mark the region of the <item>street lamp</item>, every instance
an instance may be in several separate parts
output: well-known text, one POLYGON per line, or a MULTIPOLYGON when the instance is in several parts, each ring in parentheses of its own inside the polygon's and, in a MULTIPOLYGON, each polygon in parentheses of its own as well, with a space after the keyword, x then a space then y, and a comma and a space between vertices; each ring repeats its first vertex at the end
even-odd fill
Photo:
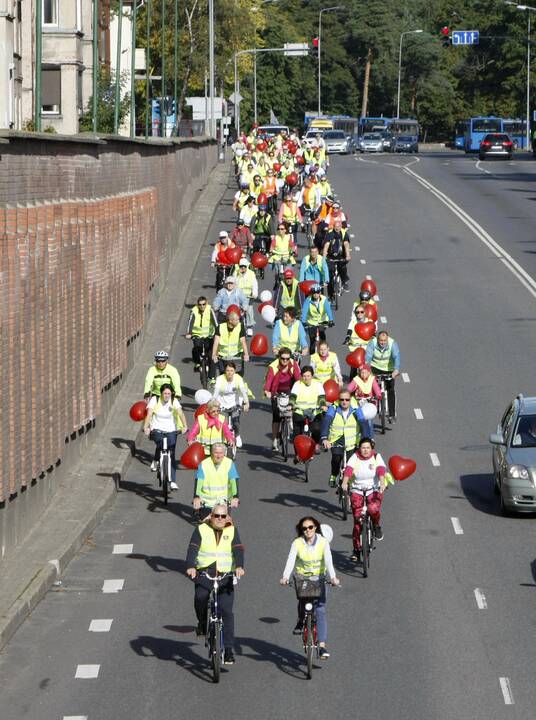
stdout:
POLYGON ((396 118, 399 119, 400 117, 400 107, 401 85, 401 78, 402 56, 402 51, 403 39, 405 35, 414 34, 419 34, 423 33, 423 29, 417 29, 415 30, 402 32, 400 35, 399 53, 398 72, 398 78, 397 101, 397 111, 396 118))
POLYGON ((527 11, 528 22, 527 23, 527 71, 526 94, 526 149, 529 150, 530 140, 530 87, 531 49, 530 45, 531 31, 531 12, 536 12, 536 8, 523 4, 517 4, 513 2, 506 2, 504 3, 512 6, 521 11, 527 11))
POLYGON ((322 112, 321 111, 321 42, 322 20, 322 14, 325 12, 332 12, 347 9, 343 6, 330 6, 332 7, 322 8, 319 12, 319 18, 318 41, 318 116, 321 116, 322 112))

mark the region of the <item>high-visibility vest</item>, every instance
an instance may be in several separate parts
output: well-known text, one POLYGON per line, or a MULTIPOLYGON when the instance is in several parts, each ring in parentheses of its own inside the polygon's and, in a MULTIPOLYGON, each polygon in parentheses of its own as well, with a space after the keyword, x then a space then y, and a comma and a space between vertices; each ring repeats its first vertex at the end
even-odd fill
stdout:
POLYGON ((314 381, 308 386, 302 381, 297 381, 297 388, 295 392, 293 387, 293 392, 296 396, 294 407, 296 414, 302 415, 311 411, 316 412, 319 406, 319 396, 324 393, 319 391, 318 383, 314 381))
POLYGON ((263 189, 265 194, 269 197, 277 194, 277 190, 276 181, 274 176, 267 176, 264 182, 263 189))
POLYGON ((371 363, 372 366, 385 373, 390 372, 394 369, 394 361, 392 357, 392 347, 394 342, 392 338, 388 338, 388 342, 386 348, 382 350, 378 345, 376 338, 374 341, 374 348, 371 363))
POLYGON ((272 256, 276 256, 278 258, 290 258, 291 248, 291 238, 290 234, 285 234, 282 236, 276 233, 275 238, 275 243, 272 252, 272 256))
POLYGON ((323 383, 330 379, 334 379, 336 378, 334 370, 337 358, 336 353, 330 351, 326 359, 322 359, 319 353, 314 353, 311 357, 311 363, 315 369, 314 376, 316 379, 323 383))
POLYGON ((301 350, 299 336, 299 321, 295 320, 289 327, 283 321, 279 320, 280 337, 279 346, 288 348, 294 352, 301 350))
POLYGON ((236 287, 242 290, 244 294, 247 298, 251 298, 253 293, 253 288, 256 277, 254 272, 248 268, 244 274, 240 273, 240 271, 234 273, 236 280, 236 287))
MULTIPOLYGON (((173 402, 172 408, 172 412, 175 422, 175 426, 178 431, 182 430, 184 426, 179 412, 179 408, 177 408, 174 400, 173 402)), ((158 399, 153 410, 153 416, 157 414, 157 413, 163 405, 161 399, 158 399)))
POLYGON ((215 563, 218 572, 231 572, 233 568, 232 542, 234 538, 235 532, 234 526, 223 527, 219 543, 217 542, 216 533, 211 526, 206 523, 202 523, 198 526, 201 537, 201 541, 196 560, 196 568, 199 570, 205 569, 215 563))
POLYGON ((256 198, 257 198, 259 194, 263 191, 263 186, 261 182, 258 186, 255 184, 253 180, 252 180, 249 187, 250 193, 250 195, 256 198))
POLYGON ((220 423, 220 430, 213 424, 209 429, 208 425, 208 421, 204 413, 198 417, 199 431, 196 440, 205 446, 205 449, 210 449, 210 446, 217 443, 221 443, 225 442, 223 431, 223 424, 225 420, 225 416, 222 414, 218 414, 218 420, 220 423))
POLYGON ((316 533, 316 541, 313 545, 308 543, 302 538, 295 538, 294 545, 296 549, 297 555, 294 569, 297 574, 305 576, 318 576, 325 573, 325 569, 324 554, 327 542, 325 538, 316 533))
POLYGON ((350 411, 348 418, 345 420, 341 413, 336 412, 330 427, 328 439, 330 443, 336 443, 343 435, 346 450, 354 450, 358 442, 360 434, 360 426, 354 412, 350 411))
POLYGON ((288 286, 284 281, 281 285, 281 299, 280 303, 283 308, 296 306, 296 300, 299 283, 295 277, 292 281, 290 292, 288 286))
POLYGON ((237 200, 237 207, 240 211, 241 210, 245 204, 247 199, 250 194, 249 189, 245 192, 240 192, 240 194, 237 200))
POLYGON ((211 508, 219 501, 229 499, 229 473, 232 466, 233 462, 230 458, 224 457, 219 465, 216 467, 211 456, 202 461, 200 466, 203 470, 204 476, 201 487, 197 486, 198 490, 198 495, 204 505, 211 508))
POLYGON ((314 208, 316 204, 316 199, 317 195, 316 188, 313 187, 309 188, 304 188, 303 195, 304 205, 309 208, 314 208))
POLYGON ((352 351, 360 347, 365 347, 369 344, 370 340, 364 340, 356 333, 354 325, 350 338, 348 342, 348 348, 352 351))
POLYGON ((326 298, 322 295, 317 308, 315 301, 311 301, 309 308, 307 320, 307 325, 317 326, 324 322, 329 322, 329 317, 326 308, 326 298))
POLYGON ((218 350, 218 356, 224 359, 226 359, 238 357, 243 354, 243 350, 241 342, 241 324, 236 325, 230 332, 227 323, 223 323, 219 325, 218 332, 220 339, 218 350))
POLYGON ((211 307, 208 303, 201 314, 197 305, 192 308, 192 315, 194 319, 191 335, 195 337, 204 338, 211 337, 214 333, 212 324, 213 322, 211 307))
POLYGON ((372 394, 372 388, 374 380, 374 375, 371 373, 366 381, 362 379, 359 375, 354 378, 354 380, 357 386, 357 391, 359 391, 359 395, 363 397, 370 397, 372 394))
POLYGON ((297 206, 296 202, 292 201, 291 200, 290 205, 286 202, 282 204, 283 215, 283 219, 287 222, 291 224, 295 223, 297 219, 297 206))

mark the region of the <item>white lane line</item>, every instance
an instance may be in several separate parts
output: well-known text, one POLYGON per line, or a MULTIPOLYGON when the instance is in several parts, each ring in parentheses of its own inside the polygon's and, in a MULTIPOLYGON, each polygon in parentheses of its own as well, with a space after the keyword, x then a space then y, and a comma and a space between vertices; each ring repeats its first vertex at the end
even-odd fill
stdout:
POLYGON ((501 690, 503 695, 504 703, 507 705, 514 705, 514 699, 509 678, 505 677, 501 677, 499 680, 501 690))
POLYGON ((123 579, 108 579, 103 582, 102 593, 117 593, 123 589, 125 580, 123 579))
POLYGON ((387 322, 387 320, 386 316, 380 316, 380 322, 384 324, 388 323, 387 322))
POLYGON ((435 453, 430 453, 430 458, 433 466, 437 467, 440 466, 440 462, 437 454, 435 453))
POLYGON ((410 383, 410 378, 408 374, 409 373, 403 373, 401 374, 403 382, 408 383, 410 383))
POLYGON ((380 297, 379 295, 375 295, 373 298, 375 302, 379 302, 380 301, 380 297))
POLYGON ((455 517, 451 517, 451 521, 454 531, 456 535, 460 535, 464 534, 459 518, 455 517))
POLYGON ((100 665, 78 665, 76 670, 75 677, 77 679, 94 679, 98 677, 100 669, 100 665))
POLYGON ((415 416, 417 420, 422 420, 423 418, 423 413, 421 409, 419 408, 415 408, 414 410, 415 416))
POLYGON ((372 278, 372 276, 367 274, 365 277, 366 279, 371 280, 372 278))
POLYGON ((483 592, 479 588, 475 588, 474 590, 474 594, 477 606, 480 609, 487 609, 487 601, 485 596, 483 592))
POLYGON ((355 237, 355 234, 351 234, 348 236, 352 239, 356 238, 355 237))
POLYGON ((492 238, 486 230, 448 196, 424 178, 406 166, 403 171, 413 177, 426 189, 434 195, 460 219, 474 234, 504 265, 529 292, 536 298, 536 281, 510 254, 505 251, 503 247, 492 238))
POLYGON ((131 554, 133 551, 133 544, 114 544, 112 554, 131 554))
POLYGON ((90 624, 88 630, 90 632, 109 632, 113 621, 112 619, 93 619, 90 624))
POLYGON ((360 263, 364 265, 365 263, 366 265, 366 260, 362 258, 361 260, 360 258, 360 263))
POLYGON ((354 246, 354 250, 357 252, 361 251, 360 250, 360 246, 354 246))
POLYGON ((63 716, 63 720, 88 720, 88 716, 84 716, 79 715, 75 716, 63 716))
POLYGON ((487 170, 482 167, 481 166, 481 160, 478 160, 476 163, 476 168, 481 171, 489 175, 493 174, 488 170, 487 170))

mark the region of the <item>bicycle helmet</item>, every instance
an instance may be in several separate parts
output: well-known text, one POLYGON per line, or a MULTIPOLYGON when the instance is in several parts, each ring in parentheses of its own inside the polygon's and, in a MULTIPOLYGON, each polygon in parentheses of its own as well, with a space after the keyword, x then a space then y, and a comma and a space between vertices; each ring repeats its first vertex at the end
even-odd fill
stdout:
POLYGON ((258 206, 258 209, 261 210, 266 211, 267 209, 267 205, 263 204, 262 204, 258 206))
POLYGON ((156 362, 161 361, 166 361, 169 359, 169 355, 167 351, 163 350, 161 350, 156 352, 154 358, 156 362))
POLYGON ((248 189, 249 187, 249 183, 247 182, 241 182, 240 185, 241 189, 248 189))
POLYGON ((316 284, 311 287, 311 293, 321 293, 322 289, 322 288, 320 284, 316 284))
POLYGON ((361 290, 359 294, 360 301, 367 302, 371 299, 371 293, 367 290, 361 290))

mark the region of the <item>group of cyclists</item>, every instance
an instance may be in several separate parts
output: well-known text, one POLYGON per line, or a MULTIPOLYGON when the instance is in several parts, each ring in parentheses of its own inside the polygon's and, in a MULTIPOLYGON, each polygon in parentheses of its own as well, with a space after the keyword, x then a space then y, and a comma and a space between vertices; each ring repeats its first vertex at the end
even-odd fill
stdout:
MULTIPOLYGON (((196 469, 192 504, 200 523, 193 533, 188 552, 187 573, 196 583, 197 634, 206 635, 209 586, 203 577, 221 573, 227 577, 237 561, 243 575, 243 548, 229 511, 239 505, 239 475, 234 456, 243 443, 239 416, 249 411, 253 395, 246 379, 246 369, 255 341, 255 300, 263 301, 262 319, 271 327, 272 335, 270 348, 273 356, 268 362, 262 392, 272 405, 272 451, 276 457, 282 451, 282 422, 291 427, 293 438, 308 433, 314 442, 316 454, 323 449, 331 453, 330 487, 349 493, 354 521, 351 559, 358 565, 361 561, 361 528, 364 504, 372 520, 376 540, 382 541, 381 506, 390 471, 375 446, 373 420, 363 411, 364 403, 379 406, 384 392, 389 422, 396 422, 395 379, 400 371, 400 350, 395 340, 377 326, 377 298, 373 284, 366 278, 357 291, 344 340, 345 352, 360 359, 345 371, 326 334, 335 325, 339 295, 353 291, 348 270, 351 254, 348 218, 333 193, 327 177, 329 159, 321 136, 310 146, 304 146, 295 132, 262 138, 255 128, 232 144, 237 191, 232 202, 237 222, 231 233, 221 229, 211 256, 216 289, 212 303, 202 294, 190 311, 185 337, 192 341, 192 360, 207 392, 190 425, 182 408, 180 375, 165 351, 158 351, 145 380, 144 395, 148 404, 144 431, 156 444, 151 470, 157 469, 164 436, 172 459, 170 489, 177 490, 175 452, 178 434, 185 434, 188 445, 201 443, 205 456, 196 469), (273 271, 273 290, 258 292, 267 267, 273 271)), ((316 518, 306 517, 300 520, 281 582, 286 585, 293 571, 299 576, 338 584, 326 539, 316 518)), ((224 663, 234 663, 232 600, 234 585, 230 581, 220 584, 225 632, 224 663)), ((320 658, 328 659, 325 587, 315 601, 320 658)), ((304 603, 300 601, 295 633, 303 629, 304 603)), ((296 453, 294 464, 302 462, 296 453)))

